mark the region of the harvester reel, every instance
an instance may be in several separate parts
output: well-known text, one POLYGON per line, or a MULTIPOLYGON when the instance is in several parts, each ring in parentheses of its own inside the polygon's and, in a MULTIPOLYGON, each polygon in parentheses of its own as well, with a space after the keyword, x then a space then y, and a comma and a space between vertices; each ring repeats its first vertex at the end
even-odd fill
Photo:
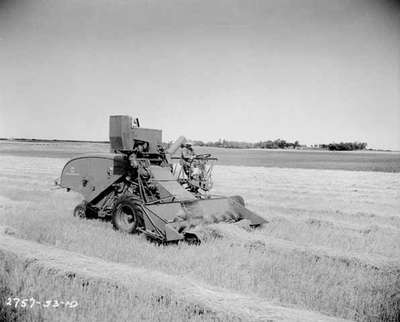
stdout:
POLYGON ((131 196, 123 196, 116 202, 114 208, 112 212, 112 223, 114 228, 121 231, 128 233, 138 233, 140 228, 144 227, 143 218, 143 214, 141 205, 140 201, 136 198, 131 196))

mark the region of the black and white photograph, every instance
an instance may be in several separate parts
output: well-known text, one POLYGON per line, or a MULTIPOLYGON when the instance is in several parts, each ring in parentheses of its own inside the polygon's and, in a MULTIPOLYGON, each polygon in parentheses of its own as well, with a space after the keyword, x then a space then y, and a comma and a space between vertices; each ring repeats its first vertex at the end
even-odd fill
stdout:
POLYGON ((400 2, 395 0, 0 0, 0 322, 184 322, 188 321, 283 322, 400 322, 400 2))

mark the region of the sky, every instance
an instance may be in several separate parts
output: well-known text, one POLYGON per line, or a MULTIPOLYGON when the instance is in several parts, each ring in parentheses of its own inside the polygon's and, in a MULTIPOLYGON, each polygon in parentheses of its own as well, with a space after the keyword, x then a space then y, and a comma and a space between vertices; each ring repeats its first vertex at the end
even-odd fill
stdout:
POLYGON ((139 117, 143 127, 163 129, 163 141, 173 140, 180 135, 205 141, 223 139, 253 142, 277 138, 309 144, 349 141, 368 142, 368 147, 400 150, 400 5, 397 1, 361 0, 172 0, 168 1, 142 0, 0 0, 0 137, 12 137, 90 140, 108 140, 108 115, 123 114, 139 117))

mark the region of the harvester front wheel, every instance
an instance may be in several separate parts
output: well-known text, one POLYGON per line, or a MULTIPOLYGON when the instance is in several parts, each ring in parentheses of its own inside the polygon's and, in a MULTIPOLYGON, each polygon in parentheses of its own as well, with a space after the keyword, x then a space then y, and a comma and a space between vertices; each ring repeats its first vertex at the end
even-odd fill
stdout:
POLYGON ((143 228, 143 216, 142 209, 140 205, 140 201, 135 198, 131 197, 121 197, 115 204, 112 214, 112 223, 114 228, 121 231, 128 233, 139 233, 138 228, 143 228))
POLYGON ((86 205, 83 203, 79 204, 74 208, 73 214, 75 217, 82 218, 86 218, 86 205))
POLYGON ((73 215, 78 218, 82 218, 91 219, 95 218, 97 216, 97 212, 92 208, 90 206, 86 201, 83 202, 79 204, 74 208, 73 215))

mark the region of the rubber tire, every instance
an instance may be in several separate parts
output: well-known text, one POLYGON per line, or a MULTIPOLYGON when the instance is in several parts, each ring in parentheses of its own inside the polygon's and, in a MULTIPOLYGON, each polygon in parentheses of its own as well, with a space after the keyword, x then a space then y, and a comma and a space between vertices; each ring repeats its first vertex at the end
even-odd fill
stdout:
POLYGON ((84 201, 83 202, 77 205, 74 209, 73 213, 74 217, 85 219, 92 219, 97 218, 97 210, 89 206, 91 205, 84 201))
POLYGON ((87 208, 85 203, 80 203, 74 208, 73 212, 73 216, 79 218, 83 218, 81 219, 87 218, 87 208))
POLYGON ((138 199, 131 196, 124 196, 119 199, 115 204, 112 213, 112 222, 114 229, 119 230, 126 233, 139 233, 138 228, 144 227, 143 215, 141 203, 138 199))
POLYGON ((238 203, 242 206, 245 207, 245 202, 243 197, 239 195, 233 195, 235 196, 231 196, 230 199, 231 199, 238 203))

